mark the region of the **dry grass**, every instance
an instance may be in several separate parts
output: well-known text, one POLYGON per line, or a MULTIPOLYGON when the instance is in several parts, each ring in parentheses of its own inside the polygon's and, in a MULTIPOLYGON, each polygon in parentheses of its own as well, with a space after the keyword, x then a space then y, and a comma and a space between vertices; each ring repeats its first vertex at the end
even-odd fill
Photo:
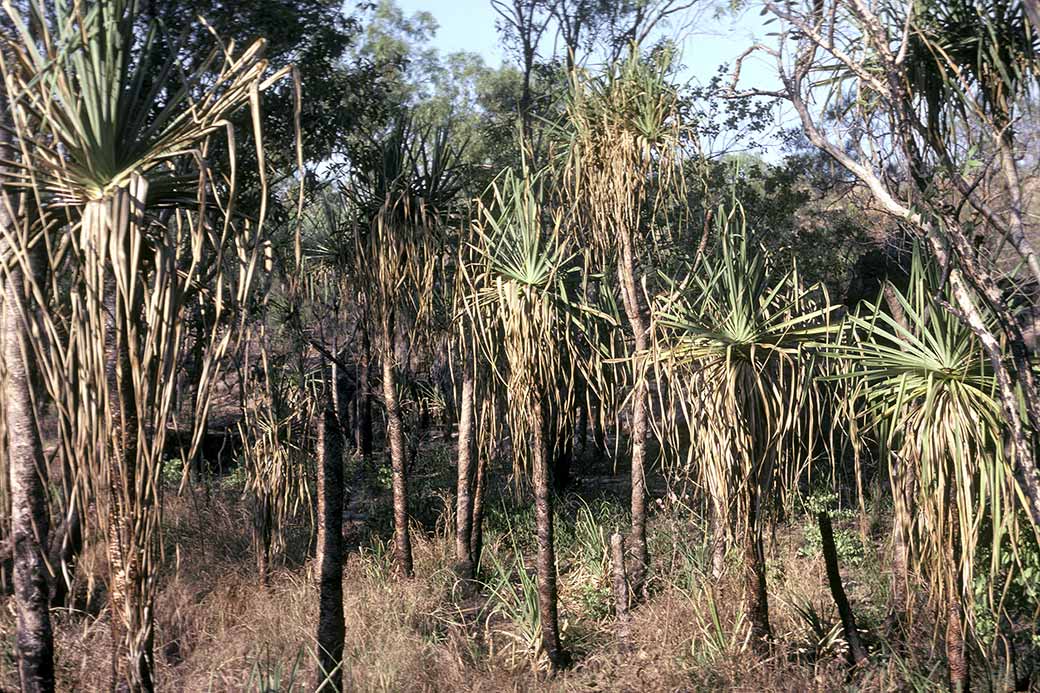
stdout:
MULTIPOLYGON (((745 649, 736 561, 717 584, 707 577, 709 557, 697 548, 702 536, 695 523, 665 505, 652 520, 650 533, 657 569, 650 600, 634 610, 629 649, 615 635, 595 533, 612 531, 620 512, 615 501, 585 503, 572 496, 560 514, 561 616, 565 646, 574 654, 574 666, 548 681, 515 638, 517 626, 491 608, 487 592, 465 596, 450 570, 453 559, 449 535, 415 533, 416 579, 394 579, 392 557, 378 537, 353 539, 344 577, 347 632, 345 680, 350 691, 758 691, 913 690, 905 664, 913 657, 885 658, 864 674, 849 680, 840 641, 821 644, 797 608, 811 603, 829 624, 835 621, 821 559, 798 554, 805 542, 797 521, 779 529, 769 561, 771 614, 779 643, 770 658, 761 661, 745 649), (718 610, 718 627, 712 617, 712 605, 718 610), (583 507, 586 526, 578 527, 583 507)), ((240 691, 309 690, 315 666, 312 654, 318 597, 306 556, 310 533, 302 519, 290 529, 285 565, 273 572, 268 587, 258 585, 249 539, 250 521, 247 506, 236 489, 214 489, 208 494, 167 498, 165 571, 156 606, 156 661, 160 691, 240 691)), ((104 691, 109 669, 108 614, 97 606, 105 603, 99 587, 85 612, 55 612, 60 691, 104 691)), ((530 512, 522 505, 495 512, 488 518, 487 554, 512 567, 514 546, 526 555, 531 533, 530 512)), ((861 563, 846 570, 850 596, 866 629, 875 628, 884 612, 884 576, 869 549, 861 563)), ((0 682, 16 685, 12 656, 13 620, 9 606, 0 620, 4 651, 0 657, 0 682)), ((926 654, 917 653, 923 663, 910 670, 937 664, 926 654)), ((87 562, 100 560, 101 553, 84 557, 87 562)))

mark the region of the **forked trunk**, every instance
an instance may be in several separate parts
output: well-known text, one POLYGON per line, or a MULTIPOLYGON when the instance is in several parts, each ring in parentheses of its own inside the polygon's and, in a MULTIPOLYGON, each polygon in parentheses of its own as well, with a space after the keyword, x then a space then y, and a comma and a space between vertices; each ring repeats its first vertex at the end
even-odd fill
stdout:
POLYGON ((472 544, 475 468, 473 461, 474 445, 474 384, 471 364, 465 364, 464 368, 458 431, 456 522, 456 572, 461 580, 473 580, 475 568, 472 544))
POLYGON ((562 649, 559 633, 557 605, 557 572, 554 546, 552 496, 545 438, 543 432, 544 413, 542 404, 538 403, 533 407, 531 432, 533 484, 534 489, 537 545, 537 587, 542 636, 542 647, 553 669, 561 668, 565 663, 565 656, 562 649))
POLYGON ((342 530, 344 499, 343 436, 334 404, 336 369, 333 365, 333 376, 319 423, 318 436, 318 546, 317 563, 319 567, 319 614, 317 634, 318 666, 315 691, 339 693, 342 689, 342 666, 345 632, 343 596, 343 545, 342 530))
POLYGON ((406 451, 401 414, 395 387, 395 378, 393 338, 394 332, 391 316, 388 328, 384 328, 383 334, 382 383, 387 420, 386 443, 391 456, 393 497, 395 552, 399 572, 405 577, 413 577, 413 563, 408 524, 407 468, 406 451))
MULTIPOLYGON (((46 466, 31 393, 35 360, 30 353, 29 333, 21 311, 29 309, 25 297, 25 278, 19 262, 11 260, 6 276, 3 316, 4 361, 7 372, 4 393, 4 401, 8 441, 8 467, 10 479, 14 606, 17 624, 15 644, 21 691, 33 693, 54 690, 53 641, 49 610, 49 587, 45 557, 49 521, 46 500, 46 466)), ((30 272, 35 273, 34 253, 29 253, 30 272)), ((6 217, 5 210, 0 209, 0 216, 6 217)))

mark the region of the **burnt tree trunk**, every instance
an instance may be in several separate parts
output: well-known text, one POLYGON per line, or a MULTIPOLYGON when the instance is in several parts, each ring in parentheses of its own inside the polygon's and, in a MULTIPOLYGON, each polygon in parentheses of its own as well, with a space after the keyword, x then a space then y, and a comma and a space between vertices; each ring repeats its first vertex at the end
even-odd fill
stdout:
POLYGON ((839 570, 838 561, 831 520, 829 515, 826 511, 822 511, 817 514, 817 520, 819 528, 829 587, 840 617, 846 641, 849 646, 849 659, 851 664, 858 666, 866 663, 868 658, 866 649, 859 634, 853 612, 847 597, 839 570))
POLYGON ((317 563, 319 568, 319 615, 317 632, 318 668, 315 690, 339 693, 342 689, 342 666, 345 632, 343 594, 343 541, 342 532, 344 496, 343 434, 336 408, 337 369, 333 365, 331 381, 319 423, 318 434, 318 476, 317 481, 319 526, 317 563))
POLYGON ((414 573, 408 523, 407 459, 402 420, 395 385, 395 363, 393 315, 385 323, 383 333, 382 376, 382 385, 387 419, 386 444, 390 454, 392 467, 395 554, 398 569, 404 577, 412 577, 414 573))
POLYGON ((557 570, 554 544, 552 494, 546 442, 543 429, 544 413, 544 404, 538 401, 533 408, 531 432, 533 484, 535 499, 535 510, 537 545, 537 586, 542 635, 542 647, 553 670, 565 666, 566 658, 560 642, 557 606, 557 570))
POLYGON ((595 455, 601 458, 607 456, 607 447, 605 427, 603 423, 604 409, 602 401, 594 392, 590 408, 590 426, 592 430, 592 437, 595 455))
POLYGON ((552 474, 554 491, 559 494, 563 493, 570 485, 572 481, 573 450, 574 428, 572 424, 566 423, 557 428, 554 436, 555 441, 552 457, 552 474))
POLYGON ((759 518, 758 495, 754 488, 748 490, 748 514, 745 535, 744 559, 746 611, 749 617, 751 632, 752 645, 761 652, 767 651, 772 638, 769 615, 765 560, 762 542, 762 532, 759 518))

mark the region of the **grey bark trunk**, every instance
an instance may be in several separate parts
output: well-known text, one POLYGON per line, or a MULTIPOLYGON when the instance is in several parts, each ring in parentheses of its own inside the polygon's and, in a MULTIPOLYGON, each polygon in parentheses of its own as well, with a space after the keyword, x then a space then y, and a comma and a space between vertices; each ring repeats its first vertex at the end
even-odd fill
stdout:
POLYGON ((892 457, 890 473, 890 481, 893 503, 892 550, 892 571, 891 576, 892 610, 887 620, 887 628, 890 637, 896 637, 903 621, 910 609, 909 588, 909 504, 908 491, 913 482, 912 467, 901 458, 892 457))
POLYGON ((49 611, 49 584, 45 560, 49 523, 46 501, 46 470, 41 440, 31 394, 33 359, 29 352, 29 334, 19 308, 28 309, 23 297, 24 277, 19 263, 13 261, 7 274, 3 312, 4 356, 7 372, 4 397, 8 440, 8 466, 10 478, 14 597, 17 626, 15 644, 22 692, 54 691, 53 640, 49 611))
POLYGON ((474 444, 474 384, 471 364, 465 364, 464 369, 458 430, 457 496, 456 503, 456 571, 461 580, 472 580, 474 576, 474 557, 472 552, 473 508, 473 498, 475 471, 473 462, 474 444))
POLYGON ((610 540, 611 553, 612 587, 615 606, 615 613, 617 620, 616 633, 622 649, 626 649, 629 645, 630 629, 630 616, 629 612, 630 598, 625 560, 624 537, 619 533, 614 533, 610 540))
POLYGON ((633 240, 629 234, 624 234, 618 263, 624 306, 634 337, 634 391, 632 399, 631 440, 632 449, 631 472, 631 530, 630 541, 634 564, 630 572, 633 594, 642 594, 645 590, 645 582, 650 560, 646 539, 646 491, 645 462, 647 435, 647 389, 642 377, 640 364, 642 356, 647 351, 648 339, 636 278, 633 240))
POLYGON ((485 494, 487 459, 486 455, 478 455, 476 463, 476 475, 472 508, 472 515, 470 539, 470 554, 472 558, 474 575, 478 573, 482 550, 482 522, 485 494))

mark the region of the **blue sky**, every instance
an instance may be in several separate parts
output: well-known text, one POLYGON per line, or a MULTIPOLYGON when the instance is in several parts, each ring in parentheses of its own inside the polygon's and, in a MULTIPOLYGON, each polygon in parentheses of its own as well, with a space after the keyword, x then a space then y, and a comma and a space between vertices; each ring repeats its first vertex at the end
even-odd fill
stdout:
MULTIPOLYGON (((466 51, 480 54, 489 65, 495 66, 508 59, 495 28, 495 14, 489 0, 397 0, 397 4, 408 14, 425 10, 435 17, 439 26, 433 45, 444 53, 466 51)), ((711 77, 720 63, 731 62, 757 38, 764 41, 770 28, 763 26, 764 18, 755 10, 747 11, 736 17, 728 14, 720 18, 712 17, 713 9, 709 8, 702 12, 683 43, 682 61, 688 67, 686 77, 698 81, 705 81, 711 77)), ((774 87, 776 83, 775 70, 760 58, 745 64, 743 83, 757 86, 774 87)))
MULTIPOLYGON (((705 9, 693 17, 681 43, 681 61, 687 67, 681 78, 696 84, 706 83, 716 72, 719 64, 732 62, 755 41, 772 43, 767 33, 775 29, 763 25, 766 19, 754 8, 735 16, 729 13, 715 17, 715 6, 705 3, 705 9)), ((443 53, 465 51, 480 54, 488 65, 497 66, 510 59, 495 28, 496 15, 489 0, 395 0, 407 16, 419 11, 429 12, 440 25, 431 44, 443 53)), ((778 88, 775 66, 762 56, 754 56, 746 61, 742 71, 741 87, 778 88)), ((777 126, 792 124, 791 115, 782 109, 777 115, 777 126)), ((767 146, 767 158, 771 159, 779 155, 776 146, 767 146)))

